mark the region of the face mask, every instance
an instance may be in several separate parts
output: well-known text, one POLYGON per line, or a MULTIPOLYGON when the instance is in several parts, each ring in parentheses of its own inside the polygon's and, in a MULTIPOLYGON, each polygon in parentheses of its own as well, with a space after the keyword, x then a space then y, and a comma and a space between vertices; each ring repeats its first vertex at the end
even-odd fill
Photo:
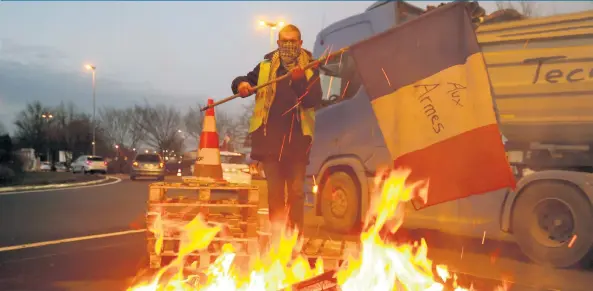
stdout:
POLYGON ((300 53, 300 48, 298 44, 293 42, 284 42, 286 43, 282 43, 279 47, 279 53, 282 60, 285 64, 291 64, 295 62, 298 57, 300 53))

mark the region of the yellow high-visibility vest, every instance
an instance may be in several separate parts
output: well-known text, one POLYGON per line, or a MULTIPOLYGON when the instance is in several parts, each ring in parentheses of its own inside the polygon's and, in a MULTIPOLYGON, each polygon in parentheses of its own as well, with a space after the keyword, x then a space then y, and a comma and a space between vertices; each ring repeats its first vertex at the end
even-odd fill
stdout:
MULTIPOLYGON (((252 133, 264 124, 264 119, 266 119, 269 113, 269 108, 265 108, 265 96, 256 95, 256 99, 253 113, 250 122, 249 133, 252 133)), ((315 109, 311 108, 307 109, 299 105, 299 110, 302 133, 305 136, 310 136, 313 140, 315 128, 315 109)), ((269 77, 271 66, 271 60, 265 60, 260 63, 260 66, 257 86, 261 85, 269 81, 269 77)), ((308 82, 314 74, 311 69, 304 70, 308 82)))

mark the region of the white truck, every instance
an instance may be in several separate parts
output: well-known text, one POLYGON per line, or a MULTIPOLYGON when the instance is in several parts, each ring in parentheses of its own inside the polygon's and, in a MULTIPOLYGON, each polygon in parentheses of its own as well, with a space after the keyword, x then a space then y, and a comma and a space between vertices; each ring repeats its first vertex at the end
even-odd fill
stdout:
MULTIPOLYGON (((518 169, 518 186, 515 191, 501 190, 429 207, 418 211, 411 204, 407 209, 404 227, 412 229, 431 229, 456 235, 510 241, 516 242, 533 261, 556 267, 574 266, 589 255, 593 244, 593 162, 593 82, 593 10, 578 13, 481 25, 477 33, 487 64, 501 118, 501 130, 508 139, 507 148, 510 162, 518 169), (529 169, 533 172, 528 176, 521 175, 529 169)), ((327 228, 345 232, 359 226, 367 210, 376 168, 393 164, 366 93, 350 57, 346 54, 331 61, 321 68, 324 103, 316 112, 316 136, 307 170, 306 191, 308 215, 322 216, 327 228)), ((420 15, 424 10, 401 1, 381 1, 373 4, 364 12, 333 23, 317 34, 313 56, 320 57, 329 47, 336 51, 420 15)))

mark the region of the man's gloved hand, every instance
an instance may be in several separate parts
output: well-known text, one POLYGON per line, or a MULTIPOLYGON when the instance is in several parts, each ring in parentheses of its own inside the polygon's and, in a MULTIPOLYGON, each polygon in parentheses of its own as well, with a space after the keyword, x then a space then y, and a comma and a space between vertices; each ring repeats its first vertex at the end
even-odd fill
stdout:
POLYGON ((244 98, 249 96, 253 93, 254 89, 253 88, 249 82, 241 82, 238 86, 238 91, 240 96, 244 98))
POLYGON ((299 66, 295 66, 291 71, 291 77, 293 81, 299 80, 304 78, 305 76, 305 71, 299 66))

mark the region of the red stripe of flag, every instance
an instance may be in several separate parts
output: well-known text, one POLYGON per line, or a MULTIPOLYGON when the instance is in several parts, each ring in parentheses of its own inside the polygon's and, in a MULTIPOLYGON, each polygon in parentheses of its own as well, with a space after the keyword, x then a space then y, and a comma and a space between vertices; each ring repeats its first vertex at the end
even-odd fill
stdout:
POLYGON ((394 161, 395 167, 412 168, 409 178, 410 182, 425 180, 429 177, 428 200, 424 206, 429 206, 466 197, 472 194, 482 194, 508 187, 515 188, 515 182, 510 168, 506 159, 501 156, 504 151, 504 146, 501 141, 500 133, 497 125, 493 124, 474 129, 419 150, 401 156, 394 161))

